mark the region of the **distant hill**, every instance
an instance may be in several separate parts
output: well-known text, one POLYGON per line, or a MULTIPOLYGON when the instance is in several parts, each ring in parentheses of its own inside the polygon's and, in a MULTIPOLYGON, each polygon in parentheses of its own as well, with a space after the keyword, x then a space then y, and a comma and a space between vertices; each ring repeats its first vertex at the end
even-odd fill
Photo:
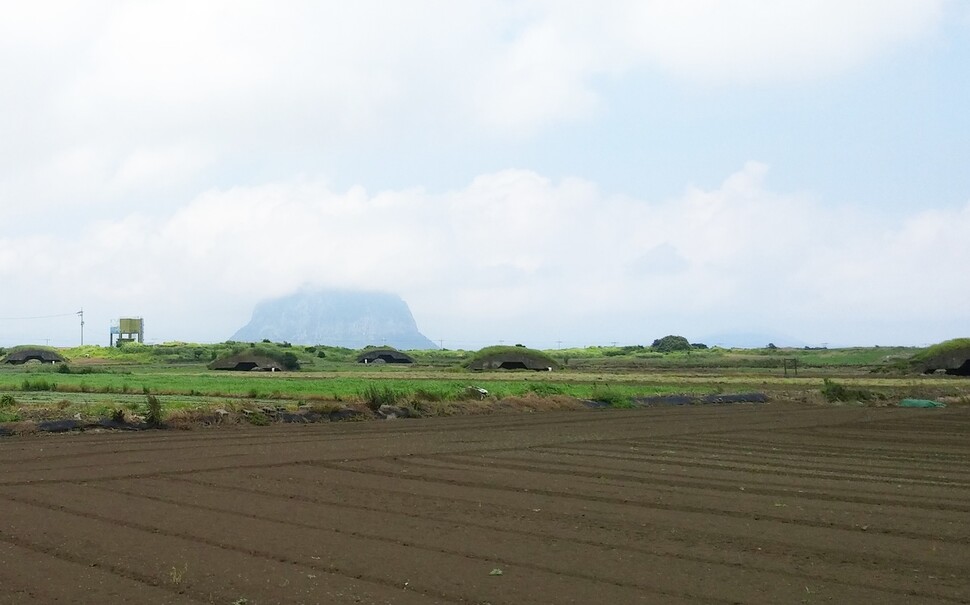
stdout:
POLYGON ((398 295, 376 292, 337 290, 315 290, 301 292, 285 297, 261 302, 255 308, 251 321, 232 336, 231 340, 247 342, 266 340, 307 345, 321 344, 357 348, 369 345, 387 345, 402 349, 437 349, 434 343, 419 332, 415 321, 406 303, 398 295))

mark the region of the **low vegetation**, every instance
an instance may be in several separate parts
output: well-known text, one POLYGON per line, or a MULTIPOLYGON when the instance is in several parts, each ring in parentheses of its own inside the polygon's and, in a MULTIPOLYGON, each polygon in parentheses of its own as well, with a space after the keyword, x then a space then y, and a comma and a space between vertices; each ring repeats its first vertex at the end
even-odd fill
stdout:
POLYGON ((227 410, 256 425, 276 421, 265 410, 328 410, 327 415, 345 408, 376 411, 386 404, 407 410, 413 416, 483 413, 518 406, 528 410, 590 405, 624 407, 657 395, 702 395, 763 391, 775 399, 793 399, 809 402, 858 402, 876 404, 902 397, 947 398, 956 404, 970 400, 970 381, 956 377, 918 375, 912 368, 933 353, 957 350, 970 339, 959 339, 925 350, 896 347, 731 350, 718 347, 700 348, 673 334, 646 345, 576 348, 538 351, 521 346, 490 347, 477 352, 457 350, 408 351, 415 364, 357 364, 360 351, 320 345, 300 346, 287 343, 242 343, 145 345, 131 342, 115 348, 87 346, 60 351, 71 363, 0 366, 0 422, 67 417, 133 419, 158 426, 192 418, 212 416, 212 410, 227 410), (208 371, 205 365, 219 356, 249 350, 269 355, 295 370, 283 373, 208 371), (529 360, 541 371, 469 370, 473 361, 496 353, 529 360), (799 374, 786 373, 795 361, 799 374))
POLYGON ((145 416, 145 423, 152 427, 158 427, 162 426, 163 420, 163 413, 161 401, 156 397, 152 395, 148 395, 147 398, 145 416))
POLYGON ((56 383, 51 382, 44 378, 33 378, 35 379, 25 378, 21 384, 21 391, 54 391, 57 387, 56 383))
POLYGON ((861 402, 868 401, 874 398, 873 392, 866 389, 848 387, 829 378, 824 379, 821 391, 826 400, 830 402, 861 402))
POLYGON ((915 354, 912 358, 916 361, 922 361, 955 352, 961 353, 970 349, 970 338, 956 338, 933 345, 915 354))
POLYGON ((384 405, 394 405, 402 398, 402 394, 387 385, 380 385, 372 383, 365 386, 360 397, 370 410, 376 412, 384 405))

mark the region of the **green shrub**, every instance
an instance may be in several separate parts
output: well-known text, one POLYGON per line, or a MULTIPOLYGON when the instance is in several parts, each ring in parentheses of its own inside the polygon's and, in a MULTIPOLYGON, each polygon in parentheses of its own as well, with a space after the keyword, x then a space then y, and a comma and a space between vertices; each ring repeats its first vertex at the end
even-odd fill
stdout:
POLYGON ((656 340, 651 345, 654 350, 665 353, 676 351, 690 351, 692 347, 688 340, 684 336, 669 335, 656 340))
POLYGON ((442 391, 424 387, 415 389, 413 395, 413 399, 416 400, 431 402, 438 402, 449 398, 449 394, 442 391))
POLYGON ((5 394, 0 397, 0 407, 10 407, 15 406, 16 402, 14 398, 11 394, 5 394))
POLYGON ((110 406, 106 404, 94 405, 90 410, 90 414, 97 418, 111 417, 114 413, 115 409, 110 406))
POLYGON ((821 392, 827 401, 831 402, 847 400, 846 388, 841 384, 827 378, 823 380, 823 385, 821 392))
POLYGON ((840 402, 867 401, 873 398, 873 393, 864 389, 857 389, 849 388, 832 380, 826 378, 823 382, 823 386, 821 392, 828 402, 840 402))
POLYGON ((605 357, 609 357, 631 355, 642 352, 646 349, 643 345, 634 345, 630 346, 625 346, 618 348, 611 348, 603 350, 603 354, 605 357))
MULTIPOLYGON (((288 351, 283 353, 280 357, 280 362, 286 370, 298 370, 300 366, 298 358, 296 354, 290 351, 288 351)), ((285 346, 289 346, 288 344, 285 346)))
POLYGON ((62 363, 57 366, 57 373, 64 374, 90 374, 95 373, 94 369, 90 367, 85 367, 77 368, 73 367, 66 363, 62 363))
POLYGON ((163 415, 162 406, 160 400, 153 395, 147 395, 147 408, 145 416, 145 421, 149 426, 158 427, 162 425, 163 415))
POLYGON ((134 341, 125 342, 123 341, 119 341, 117 347, 123 352, 131 354, 136 354, 142 352, 151 350, 150 346, 134 341))
POLYGON ((605 402, 614 408, 629 408, 633 407, 632 397, 613 392, 614 393, 607 393, 599 397, 598 400, 605 402))
POLYGON ((252 411, 254 412, 245 415, 246 420, 255 426, 266 426, 270 424, 270 420, 268 416, 264 413, 260 411, 252 411))
POLYGON ((591 397, 594 401, 603 402, 615 408, 628 408, 632 407, 632 398, 610 389, 595 389, 591 397))
POLYGON ((561 395, 566 393, 565 389, 559 385, 543 383, 533 383, 528 386, 529 391, 538 395, 544 396, 561 395))
POLYGON ((56 390, 56 384, 48 381, 43 378, 32 380, 26 377, 21 384, 21 390, 26 391, 52 391, 56 390))
POLYGON ((383 405, 392 405, 396 404, 398 400, 402 398, 402 394, 387 386, 378 386, 370 383, 361 393, 361 398, 370 410, 375 412, 383 405))

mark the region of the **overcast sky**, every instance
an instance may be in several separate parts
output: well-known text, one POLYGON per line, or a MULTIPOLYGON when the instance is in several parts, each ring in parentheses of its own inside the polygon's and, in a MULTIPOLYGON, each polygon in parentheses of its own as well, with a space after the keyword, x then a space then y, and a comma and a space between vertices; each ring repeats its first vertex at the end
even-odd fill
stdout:
POLYGON ((923 344, 970 334, 970 4, 959 0, 717 0, 240 2, 21 2, 0 0, 0 346, 27 343, 78 344, 78 309, 85 309, 85 342, 106 344, 112 319, 142 315, 149 341, 224 341, 249 320, 254 304, 310 285, 396 292, 408 302, 422 333, 450 348, 517 342, 542 347, 648 343, 671 332, 695 340, 754 332, 801 345, 923 344))

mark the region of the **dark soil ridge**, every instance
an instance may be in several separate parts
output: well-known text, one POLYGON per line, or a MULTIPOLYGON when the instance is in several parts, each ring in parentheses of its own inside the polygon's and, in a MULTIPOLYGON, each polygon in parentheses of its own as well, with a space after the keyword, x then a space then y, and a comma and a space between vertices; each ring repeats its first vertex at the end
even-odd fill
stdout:
MULTIPOLYGON (((384 405, 374 412, 348 407, 323 412, 310 409, 294 411, 268 407, 230 412, 215 410, 203 412, 187 417, 181 417, 175 422, 156 424, 123 421, 107 418, 93 420, 79 420, 75 418, 54 419, 0 424, 0 438, 26 433, 56 433, 79 432, 94 430, 131 431, 160 430, 201 426, 233 425, 247 423, 257 426, 273 424, 311 424, 325 422, 384 420, 414 417, 406 407, 384 405)), ((702 396, 686 395, 663 395, 632 398, 633 407, 758 403, 767 403, 768 399, 763 392, 719 394, 702 396)), ((611 408, 611 403, 584 399, 583 404, 589 408, 611 408)))
POLYGON ((402 418, 409 417, 405 408, 382 409, 370 415, 356 408, 342 408, 326 412, 307 410, 292 412, 286 410, 270 408, 263 408, 256 410, 243 410, 239 412, 209 411, 187 417, 180 417, 174 422, 164 422, 160 424, 120 421, 109 418, 103 418, 95 420, 79 420, 75 418, 54 419, 39 421, 26 421, 0 424, 0 437, 13 436, 25 433, 56 433, 79 432, 94 430, 131 431, 159 430, 205 426, 227 425, 248 423, 257 426, 279 423, 290 424, 304 424, 374 419, 402 418))
POLYGON ((768 398, 765 393, 757 392, 749 392, 733 394, 714 394, 703 396, 680 394, 650 396, 633 398, 634 406, 645 407, 663 405, 704 405, 715 404, 768 403, 768 398))

